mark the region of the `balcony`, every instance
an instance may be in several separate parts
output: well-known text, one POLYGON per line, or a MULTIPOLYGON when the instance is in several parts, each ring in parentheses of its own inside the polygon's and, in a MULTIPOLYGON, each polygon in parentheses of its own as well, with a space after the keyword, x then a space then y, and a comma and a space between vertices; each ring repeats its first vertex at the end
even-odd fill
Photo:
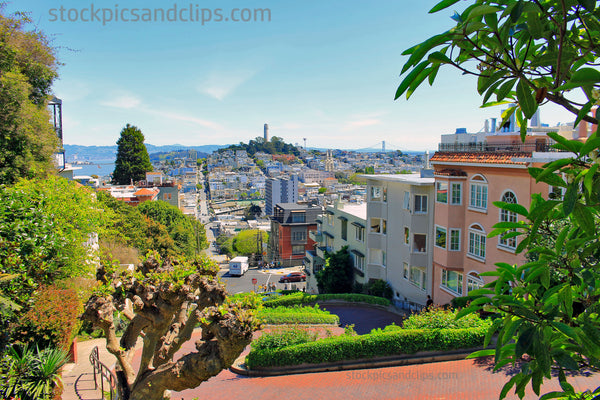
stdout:
POLYGON ((521 143, 521 142, 512 144, 508 143, 500 143, 496 144, 484 142, 473 143, 440 143, 437 149, 441 152, 511 152, 515 153, 548 152, 564 152, 564 150, 553 148, 552 145, 546 142, 528 143, 521 143))
POLYGON ((323 240, 323 235, 321 231, 309 231, 309 238, 314 241, 318 243, 321 243, 323 240))

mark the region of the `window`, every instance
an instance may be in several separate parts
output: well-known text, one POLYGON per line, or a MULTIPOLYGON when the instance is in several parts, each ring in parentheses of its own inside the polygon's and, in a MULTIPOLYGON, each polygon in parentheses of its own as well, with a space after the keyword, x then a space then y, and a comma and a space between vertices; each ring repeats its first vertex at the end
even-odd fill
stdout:
MULTIPOLYGON (((511 249, 516 249, 517 244, 516 241, 516 237, 505 238, 506 235, 510 233, 516 231, 513 229, 508 231, 499 237, 499 245, 511 249)), ((500 209, 500 222, 517 222, 517 215, 515 212, 506 210, 504 209, 500 209)), ((515 194, 511 191, 506 191, 500 200, 503 202, 513 204, 517 204, 517 199, 515 194)))
POLYGON ((306 216, 304 212, 300 213, 292 213, 292 223, 302 223, 306 222, 306 216))
POLYGON ((371 186, 371 201, 381 201, 381 187, 377 186, 371 186))
POLYGON ((373 233, 381 233, 381 220, 378 218, 371 218, 371 228, 370 232, 373 233))
POLYGON ((460 230, 458 229, 450 229, 450 237, 449 250, 452 251, 460 251, 460 230))
POLYGON ((436 246, 441 248, 446 249, 447 245, 447 232, 446 228, 436 226, 435 231, 435 244, 436 246))
POLYGON ((461 205, 462 203, 462 183, 452 183, 451 186, 451 204, 454 205, 461 205))
POLYGON ((361 271, 364 271, 365 262, 364 258, 365 257, 355 253, 354 256, 355 265, 354 263, 355 268, 356 268, 361 271))
POLYGON ((302 245, 296 245, 292 246, 292 254, 295 255, 304 254, 305 250, 305 247, 302 245))
POLYGON ((467 275, 467 294, 473 290, 479 289, 483 287, 484 283, 482 279, 474 272, 472 272, 467 275))
POLYGON ((371 248, 369 252, 369 260, 370 264, 381 265, 383 265, 383 253, 381 249, 379 249, 371 248))
POLYGON ((409 279, 409 267, 408 263, 403 263, 403 275, 404 279, 409 279))
POLYGON ((427 251, 426 240, 426 235, 424 234, 414 234, 413 237, 413 252, 420 253, 424 253, 427 251))
POLYGON ((326 249, 328 252, 332 252, 333 250, 333 241, 334 241, 333 237, 331 237, 327 235, 325 235, 325 241, 326 249))
POLYGON ((296 232, 292 232, 292 241, 305 241, 306 239, 306 232, 304 231, 294 231, 296 232))
POLYGON ((334 224, 334 217, 333 213, 329 212, 327 214, 327 219, 328 225, 333 226, 334 224))
POLYGON ((382 220, 382 232, 384 235, 387 234, 387 220, 383 219, 382 220))
POLYGON ((427 196, 425 195, 415 195, 415 199, 414 210, 415 213, 427 213, 427 196))
POLYGON ((363 227, 355 225, 355 236, 356 240, 360 242, 364 242, 364 231, 365 229, 363 227))
POLYGON ((382 264, 380 265, 386 266, 387 264, 387 256, 385 251, 382 251, 382 264))
POLYGON ((440 203, 444 203, 447 204, 448 202, 448 183, 446 182, 436 182, 436 201, 440 203))
POLYGON ((383 202, 387 202, 387 187, 384 187, 383 190, 383 202))
POLYGON ((410 208, 410 193, 408 192, 404 192, 404 195, 403 208, 407 210, 410 208))
POLYGON ((344 219, 342 219, 341 222, 341 236, 343 240, 347 240, 347 231, 348 221, 344 219))
POLYGON ((410 243, 410 236, 409 229, 410 228, 406 227, 404 229, 404 243, 407 245, 411 244, 410 243))
POLYGON ((486 236, 484 231, 480 226, 475 224, 469 228, 469 238, 468 255, 483 261, 485 260, 486 251, 485 247, 486 243, 486 236))
POLYGON ((419 267, 411 266, 410 269, 410 275, 409 279, 411 283, 412 283, 418 287, 423 290, 426 290, 426 269, 423 267, 419 267))
POLYGON ((471 180, 470 189, 470 199, 469 206, 478 210, 487 211, 487 201, 488 187, 487 182, 483 176, 479 175, 475 175, 471 180))
POLYGON ((463 276, 460 272, 450 271, 442 269, 442 275, 441 286, 446 289, 447 289, 459 295, 462 295, 463 289, 462 291, 463 276))
POLYGON ((548 198, 552 200, 563 200, 564 195, 566 191, 566 188, 561 187, 557 186, 550 186, 549 190, 549 194, 548 198))

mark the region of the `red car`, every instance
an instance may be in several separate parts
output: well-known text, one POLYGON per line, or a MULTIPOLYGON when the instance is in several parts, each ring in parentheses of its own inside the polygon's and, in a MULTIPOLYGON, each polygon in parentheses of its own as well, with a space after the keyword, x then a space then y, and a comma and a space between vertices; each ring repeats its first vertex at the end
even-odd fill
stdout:
POLYGON ((302 272, 293 272, 288 274, 281 277, 279 281, 280 283, 295 282, 306 281, 306 275, 302 272))

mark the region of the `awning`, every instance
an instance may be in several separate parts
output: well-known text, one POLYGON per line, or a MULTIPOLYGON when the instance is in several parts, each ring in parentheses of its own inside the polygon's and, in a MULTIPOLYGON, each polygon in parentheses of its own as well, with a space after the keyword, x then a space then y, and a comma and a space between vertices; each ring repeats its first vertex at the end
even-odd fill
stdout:
POLYGON ((361 224, 356 222, 352 222, 352 226, 353 225, 357 227, 365 229, 365 226, 361 224))
POLYGON ((333 239, 334 237, 334 235, 333 235, 328 232, 324 232, 326 231, 322 232, 323 234, 333 239))
POLYGON ((348 221, 348 220, 347 218, 343 216, 340 216, 337 218, 343 221, 348 221))
POLYGON ((351 252, 356 255, 360 257, 364 257, 363 258, 365 257, 364 254, 359 251, 352 249, 351 252))

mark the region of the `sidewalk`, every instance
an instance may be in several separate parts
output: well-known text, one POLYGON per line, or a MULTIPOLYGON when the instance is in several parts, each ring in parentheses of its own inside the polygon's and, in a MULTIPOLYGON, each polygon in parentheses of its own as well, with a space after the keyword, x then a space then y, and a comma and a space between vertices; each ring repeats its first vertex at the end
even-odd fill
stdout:
POLYGON ((94 382, 93 369, 89 359, 92 349, 97 346, 99 350, 99 357, 101 362, 112 369, 114 366, 116 358, 106 350, 106 340, 103 338, 84 341, 77 343, 77 363, 69 363, 64 366, 62 375, 63 383, 63 389, 62 400, 98 400, 102 398, 100 389, 94 390, 94 382))

